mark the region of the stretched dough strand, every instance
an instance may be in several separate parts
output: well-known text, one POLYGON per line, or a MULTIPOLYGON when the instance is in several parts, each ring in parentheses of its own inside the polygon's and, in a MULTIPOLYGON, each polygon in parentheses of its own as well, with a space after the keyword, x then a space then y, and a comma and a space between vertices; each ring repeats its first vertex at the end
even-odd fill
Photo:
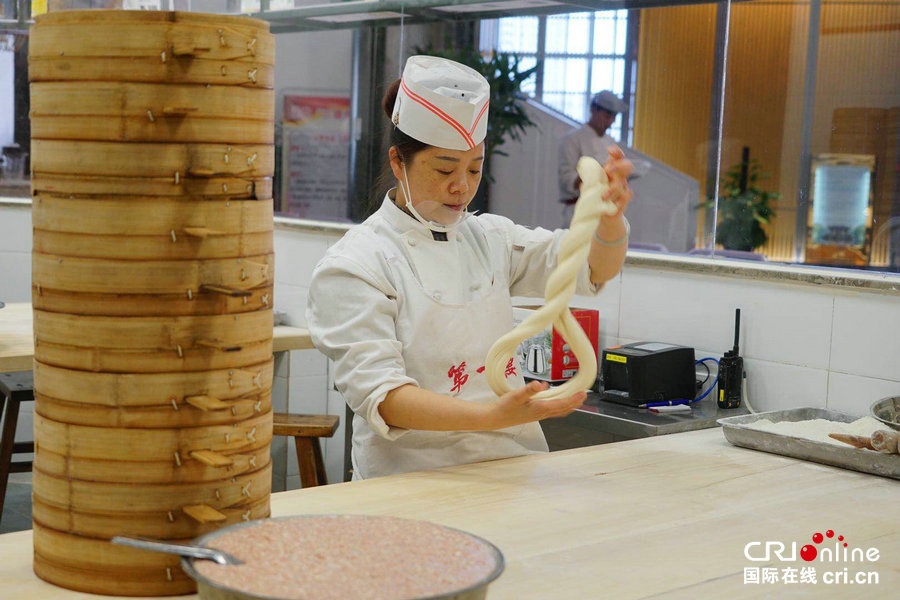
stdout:
POLYGON ((591 343, 568 307, 575 290, 577 277, 590 252, 590 240, 601 216, 615 214, 619 208, 613 203, 602 199, 609 186, 608 177, 600 164, 592 157, 581 157, 576 166, 582 184, 580 196, 576 204, 569 231, 561 239, 557 266, 549 277, 545 289, 545 304, 534 312, 514 329, 497 340, 489 351, 486 360, 486 375, 492 390, 499 396, 512 390, 505 377, 505 368, 522 341, 539 333, 552 324, 560 335, 569 343, 578 361, 579 369, 573 378, 561 386, 547 389, 532 397, 547 400, 569 396, 592 386, 597 377, 597 357, 591 343))

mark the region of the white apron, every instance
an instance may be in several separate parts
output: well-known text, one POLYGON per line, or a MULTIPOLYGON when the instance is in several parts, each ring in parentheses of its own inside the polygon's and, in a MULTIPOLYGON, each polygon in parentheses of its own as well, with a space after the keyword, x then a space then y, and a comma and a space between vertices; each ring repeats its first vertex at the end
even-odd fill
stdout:
MULTIPOLYGON (((495 340, 513 328, 512 308, 504 260, 484 255, 481 268, 492 271, 490 279, 484 274, 472 274, 472 281, 491 281, 490 285, 471 301, 463 304, 442 303, 439 294, 429 295, 415 273, 430 269, 429 273, 440 273, 441 248, 457 242, 452 233, 450 241, 436 241, 415 230, 403 234, 415 239, 409 245, 410 255, 394 262, 399 268, 410 269, 409 276, 400 277, 405 287, 398 291, 405 296, 396 326, 407 374, 426 390, 474 402, 493 402, 497 397, 490 388, 483 368, 486 355, 495 340)), ((535 422, 494 431, 480 432, 410 431, 393 441, 374 434, 361 416, 354 416, 353 457, 354 480, 549 451, 539 423, 535 422)), ((511 385, 516 388, 525 385, 518 361, 513 361, 507 370, 511 385)), ((472 233, 483 236, 481 229, 474 226, 472 233)), ((489 244, 478 244, 489 254, 489 244)), ((471 290, 479 291, 477 282, 471 290)))

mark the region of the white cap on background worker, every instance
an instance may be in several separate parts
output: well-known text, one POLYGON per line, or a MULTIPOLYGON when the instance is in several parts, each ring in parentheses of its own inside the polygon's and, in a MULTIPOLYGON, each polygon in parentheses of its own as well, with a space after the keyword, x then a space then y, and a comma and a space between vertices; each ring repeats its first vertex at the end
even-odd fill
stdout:
POLYGON ((627 109, 627 105, 617 96, 613 92, 608 90, 604 90, 594 95, 591 101, 591 109, 597 108, 605 110, 612 113, 622 113, 627 109))

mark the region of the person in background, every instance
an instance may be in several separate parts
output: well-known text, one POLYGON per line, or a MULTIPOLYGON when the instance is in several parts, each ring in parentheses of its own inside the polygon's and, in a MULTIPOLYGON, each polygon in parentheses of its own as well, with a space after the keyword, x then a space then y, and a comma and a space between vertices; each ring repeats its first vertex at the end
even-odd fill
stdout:
MULTIPOLYGON (((549 451, 538 420, 569 414, 584 402, 585 392, 553 400, 531 400, 545 385, 534 381, 525 387, 520 366, 512 358, 503 373, 514 389, 499 398, 489 387, 485 366, 486 353, 495 341, 513 328, 512 296, 542 297, 548 277, 555 268, 563 230, 528 229, 496 214, 471 215, 466 211, 481 182, 490 87, 484 77, 464 65, 434 56, 409 57, 401 79, 391 84, 382 105, 391 123, 389 164, 396 186, 386 193, 379 210, 332 245, 312 273, 306 317, 315 347, 333 360, 334 383, 354 413, 351 457, 354 480, 549 451)), ((605 198, 617 204, 618 212, 601 217, 575 285, 578 295, 595 295, 621 268, 627 247, 628 227, 623 213, 631 197, 626 181, 632 167, 619 151, 604 166, 611 183, 605 198)))
POLYGON ((610 126, 616 121, 617 115, 623 112, 627 107, 625 103, 611 91, 605 90, 596 94, 591 100, 589 121, 581 127, 570 132, 562 138, 559 145, 558 166, 560 201, 563 206, 563 226, 567 227, 570 222, 579 193, 580 179, 576 171, 576 163, 581 156, 591 156, 603 165, 611 158, 610 149, 618 150, 616 143, 607 133, 610 126))

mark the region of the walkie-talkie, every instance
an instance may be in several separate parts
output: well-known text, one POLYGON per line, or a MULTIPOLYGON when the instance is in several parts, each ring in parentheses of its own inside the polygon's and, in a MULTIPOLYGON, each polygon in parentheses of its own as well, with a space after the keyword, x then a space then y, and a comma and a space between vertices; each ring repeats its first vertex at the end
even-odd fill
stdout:
POLYGON ((740 308, 735 312, 735 325, 734 346, 732 350, 726 352, 719 362, 718 379, 718 389, 719 393, 717 404, 719 408, 740 408, 742 397, 743 360, 739 353, 740 308))

